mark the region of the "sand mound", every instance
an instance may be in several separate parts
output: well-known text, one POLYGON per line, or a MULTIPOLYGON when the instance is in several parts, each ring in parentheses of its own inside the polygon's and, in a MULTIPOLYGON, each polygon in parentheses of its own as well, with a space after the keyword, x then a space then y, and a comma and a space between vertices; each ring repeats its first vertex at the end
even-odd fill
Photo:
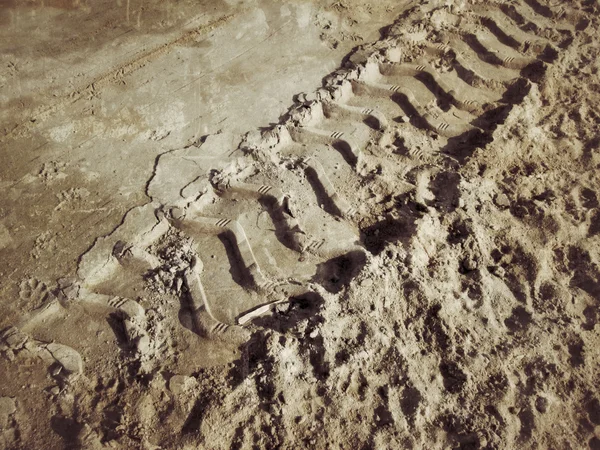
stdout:
MULTIPOLYGON (((245 134, 241 142, 227 129, 158 156, 146 186, 147 204, 129 210, 117 228, 102 236, 79 258, 77 276, 50 286, 32 278, 22 286, 23 296, 39 307, 1 334, 6 364, 1 375, 24 371, 54 380, 46 394, 51 413, 43 418, 66 446, 93 448, 410 448, 600 448, 598 301, 600 297, 598 157, 598 5, 592 2, 553 5, 529 0, 520 2, 434 2, 409 8, 382 32, 380 41, 357 47, 315 93, 300 93, 279 123, 245 134), (84 345, 96 345, 106 359, 89 365, 79 354, 84 345), (109 322, 117 345, 107 342, 98 325, 85 325, 83 318, 109 322), (92 332, 104 338, 79 343, 76 338, 92 332), (42 331, 57 343, 35 339, 42 331), (59 329, 77 318, 71 331, 59 329)), ((16 392, 0 399, 0 422, 6 447, 26 448, 34 396, 16 392)))

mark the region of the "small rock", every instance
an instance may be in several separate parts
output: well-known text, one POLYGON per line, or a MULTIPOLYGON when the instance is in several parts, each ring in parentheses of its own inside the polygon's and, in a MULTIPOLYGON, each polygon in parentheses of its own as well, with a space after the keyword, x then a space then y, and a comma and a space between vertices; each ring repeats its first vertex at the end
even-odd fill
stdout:
POLYGON ((537 410, 541 413, 545 413, 547 410, 548 405, 548 401, 545 397, 538 396, 535 401, 535 406, 537 410))
POLYGON ((57 376, 61 373, 63 366, 59 364, 56 364, 51 370, 51 375, 53 376, 57 376))
POLYGON ((373 285, 373 280, 370 278, 368 278, 362 281, 361 286, 365 287, 369 287, 373 285))
POLYGON ((474 258, 470 257, 468 257, 463 260, 462 264, 463 268, 466 272, 470 272, 476 270, 478 266, 477 262, 474 258))
POLYGON ((185 210, 184 210, 181 208, 177 207, 173 207, 172 209, 171 207, 170 213, 171 217, 176 220, 182 220, 185 216, 185 210))
POLYGON ((46 346, 46 348, 52 355, 57 362, 59 362, 68 373, 80 374, 83 370, 83 363, 80 354, 75 350, 69 347, 59 344, 51 343, 46 346))
POLYGON ((149 335, 145 334, 141 336, 140 336, 138 340, 137 339, 136 347, 139 353, 143 355, 149 352, 150 348, 150 340, 149 335))
POLYGON ((490 273, 500 278, 503 278, 505 274, 505 270, 503 267, 499 266, 491 266, 489 269, 490 273))
POLYGON ((319 100, 319 96, 318 93, 314 92, 310 93, 309 92, 306 96, 306 100, 304 101, 311 102, 317 101, 319 100))
POLYGON ((67 287, 63 288, 61 292, 63 293, 68 300, 72 300, 78 298, 79 294, 80 287, 74 284, 67 287))
POLYGON ((24 347, 22 347, 32 353, 35 353, 39 351, 40 349, 39 345, 34 341, 28 339, 25 343, 24 347))
POLYGON ((279 314, 285 314, 289 312, 291 307, 291 304, 288 302, 283 302, 285 303, 280 303, 275 306, 275 311, 279 314))
POLYGON ((129 300, 122 304, 119 308, 124 314, 125 312, 126 317, 133 318, 140 318, 140 319, 145 317, 145 311, 143 307, 137 302, 132 300, 129 300))
POLYGON ((495 198, 495 202, 498 207, 504 208, 508 208, 510 205, 510 201, 508 197, 505 194, 501 193, 502 194, 497 194, 495 198))
POLYGON ((2 337, 9 348, 17 350, 23 347, 28 340, 27 336, 15 327, 10 327, 3 335, 2 337))
POLYGON ((403 57, 401 49, 398 47, 391 47, 386 49, 385 50, 384 55, 387 60, 394 63, 398 63, 402 61, 402 57, 403 57))
POLYGON ((66 299, 71 300, 76 299, 79 295, 80 287, 77 282, 77 279, 72 277, 65 277, 57 280, 60 292, 63 294, 66 299))

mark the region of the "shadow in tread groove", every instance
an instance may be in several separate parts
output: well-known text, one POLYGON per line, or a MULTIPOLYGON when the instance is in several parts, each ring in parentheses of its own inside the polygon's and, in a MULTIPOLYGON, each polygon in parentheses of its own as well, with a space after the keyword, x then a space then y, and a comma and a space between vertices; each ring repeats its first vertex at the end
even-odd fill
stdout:
POLYGON ((438 105, 442 111, 446 112, 450 109, 453 104, 459 103, 454 97, 445 91, 441 87, 430 73, 426 72, 418 72, 415 76, 416 79, 422 83, 437 97, 438 105))
MULTIPOLYGON (((482 22, 489 30, 498 40, 498 41, 507 46, 518 50, 521 49, 521 44, 515 39, 511 36, 507 34, 491 19, 485 18, 482 22)), ((524 50, 527 51, 526 47, 524 50)))
POLYGON ((309 182, 316 196, 318 204, 322 206, 325 211, 330 214, 339 217, 343 216, 342 212, 335 203, 332 199, 330 195, 327 194, 326 190, 317 173, 312 167, 308 167, 305 171, 309 182))
POLYGON ((463 39, 471 48, 478 56, 481 60, 488 63, 501 66, 503 63, 503 61, 485 47, 474 34, 468 33, 463 35, 463 39))
POLYGON ((245 266, 241 263, 242 257, 238 248, 234 244, 236 240, 234 233, 230 231, 225 231, 217 236, 225 248, 229 263, 229 272, 235 282, 241 286, 250 286, 252 283, 252 275, 247 271, 245 266))
POLYGON ((538 14, 544 17, 549 18, 553 18, 553 13, 550 8, 541 4, 536 0, 523 0, 526 4, 538 14))

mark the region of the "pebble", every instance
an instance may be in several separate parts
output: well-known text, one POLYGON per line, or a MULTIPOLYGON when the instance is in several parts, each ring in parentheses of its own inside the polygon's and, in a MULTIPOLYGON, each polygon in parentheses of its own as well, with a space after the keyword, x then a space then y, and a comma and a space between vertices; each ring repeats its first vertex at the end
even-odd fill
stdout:
POLYGON ((500 278, 503 278, 505 274, 505 269, 500 266, 493 266, 489 269, 492 274, 500 278))
POLYGON ((150 340, 149 335, 145 334, 141 336, 140 336, 137 342, 136 346, 139 353, 143 355, 144 354, 148 353, 150 349, 150 340))
POLYGON ((52 355, 63 367, 67 372, 80 374, 83 370, 83 363, 80 354, 72 348, 53 343, 51 343, 46 346, 47 349, 52 355))
POLYGON ((17 329, 13 327, 10 331, 9 336, 5 338, 5 341, 8 346, 13 349, 19 349, 23 347, 27 341, 28 337, 17 329))
POLYGON ((467 271, 472 271, 477 269, 477 262, 472 258, 469 257, 464 259, 462 264, 464 269, 467 271))
POLYGON ((362 281, 361 286, 365 287, 369 287, 373 285, 373 280, 370 278, 368 278, 362 281))
POLYGON ((288 302, 284 302, 286 303, 281 303, 276 305, 275 307, 275 311, 280 314, 285 314, 289 312, 290 310, 291 304, 288 302))
POLYGON ((176 220, 182 220, 185 216, 185 212, 183 209, 176 207, 175 207, 170 210, 171 217, 176 220))
POLYGON ((501 207, 506 208, 510 206, 510 201, 508 197, 504 194, 503 193, 501 194, 497 194, 495 198, 495 202, 497 206, 501 207))
POLYGON ((535 401, 535 405, 537 410, 542 414, 546 413, 548 406, 548 400, 544 397, 538 396, 535 401))

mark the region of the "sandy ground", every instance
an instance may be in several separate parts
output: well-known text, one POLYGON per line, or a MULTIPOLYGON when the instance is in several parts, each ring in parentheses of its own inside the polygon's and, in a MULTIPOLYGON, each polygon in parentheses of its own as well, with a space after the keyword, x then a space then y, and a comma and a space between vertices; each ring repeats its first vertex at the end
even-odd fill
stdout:
POLYGON ((0 2, 0 153, 0 262, 0 353, 0 448, 49 448, 237 449, 266 448, 366 449, 409 448, 600 448, 599 336, 600 268, 600 117, 599 2, 491 1, 378 2, 338 1, 9 1, 0 2))

